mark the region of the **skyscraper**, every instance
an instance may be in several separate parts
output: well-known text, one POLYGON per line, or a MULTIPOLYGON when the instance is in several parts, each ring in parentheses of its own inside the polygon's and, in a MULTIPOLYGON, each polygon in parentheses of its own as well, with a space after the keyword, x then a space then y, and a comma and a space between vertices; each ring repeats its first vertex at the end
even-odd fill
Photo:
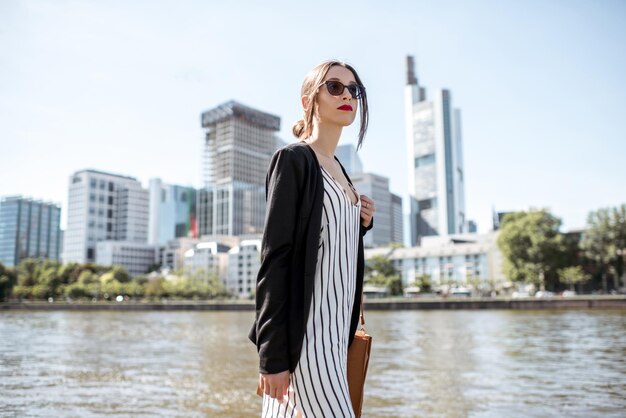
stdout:
POLYGON ((96 243, 105 240, 126 241, 138 243, 147 243, 148 231, 148 190, 142 188, 141 183, 132 177, 124 176, 93 170, 83 170, 73 174, 70 178, 68 201, 68 212, 67 229, 64 235, 64 241, 63 262, 96 262, 96 243))
POLYGON ((356 148, 353 144, 345 144, 337 146, 335 154, 350 177, 354 174, 361 173, 363 172, 363 166, 360 158, 357 153, 356 148))
POLYGON ((230 101, 202 114, 201 124, 205 131, 203 163, 204 190, 199 191, 198 208, 200 236, 261 234, 263 229, 265 213, 265 178, 271 157, 281 142, 275 135, 280 128, 280 118, 246 106, 234 101, 230 101))
POLYGON ((388 178, 374 173, 364 172, 362 163, 353 144, 345 144, 337 147, 335 154, 348 174, 359 194, 364 194, 375 200, 377 210, 374 216, 375 227, 364 237, 364 247, 371 247, 393 243, 402 243, 403 224, 401 215, 402 211, 402 199, 390 191, 388 178))
POLYGON ((405 113, 408 162, 409 167, 410 245, 416 245, 422 237, 432 235, 444 235, 467 232, 465 208, 464 185, 464 172, 462 155, 461 110, 453 108, 451 94, 448 89, 436 90, 431 100, 426 100, 426 89, 419 85, 412 56, 407 56, 407 80, 405 88, 405 113))
POLYGON ((55 260, 60 259, 60 208, 58 204, 44 202, 18 196, 11 196, 0 199, 0 263, 9 266, 16 266, 23 258, 41 258, 55 260))
POLYGON ((159 245, 166 245, 168 241, 182 237, 197 237, 196 206, 196 190, 192 187, 167 184, 163 183, 161 179, 157 178, 152 178, 149 183, 150 197, 150 209, 148 239, 148 244, 159 245))

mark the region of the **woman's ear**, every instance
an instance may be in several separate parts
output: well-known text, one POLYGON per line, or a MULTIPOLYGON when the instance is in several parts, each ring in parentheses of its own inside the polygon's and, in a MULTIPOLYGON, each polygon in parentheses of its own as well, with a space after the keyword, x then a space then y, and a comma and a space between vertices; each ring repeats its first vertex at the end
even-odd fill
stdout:
POLYGON ((301 97, 301 101, 303 109, 306 112, 308 110, 309 102, 309 97, 305 95, 304 95, 302 96, 301 97))

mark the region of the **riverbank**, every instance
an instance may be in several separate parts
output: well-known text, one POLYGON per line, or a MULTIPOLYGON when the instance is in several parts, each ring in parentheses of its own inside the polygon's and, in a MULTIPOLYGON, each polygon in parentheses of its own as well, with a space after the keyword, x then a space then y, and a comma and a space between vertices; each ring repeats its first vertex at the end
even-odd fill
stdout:
MULTIPOLYGON (((491 298, 466 297, 460 298, 392 298, 370 299, 364 303, 364 310, 453 310, 468 309, 472 310, 491 309, 515 309, 519 310, 550 309, 593 309, 626 308, 626 295, 581 295, 583 296, 542 298, 507 298, 503 297, 491 298)), ((157 302, 153 301, 93 302, 86 301, 58 302, 34 301, 8 302, 0 303, 0 310, 120 310, 136 311, 149 310, 178 311, 193 310, 254 311, 254 302, 249 300, 191 301, 162 300, 157 302)))

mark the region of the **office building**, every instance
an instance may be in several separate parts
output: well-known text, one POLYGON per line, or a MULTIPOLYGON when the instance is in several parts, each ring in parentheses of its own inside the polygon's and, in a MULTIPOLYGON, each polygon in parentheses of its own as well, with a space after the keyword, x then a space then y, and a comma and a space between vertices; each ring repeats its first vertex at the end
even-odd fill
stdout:
POLYGON ((68 200, 67 227, 64 236, 64 242, 63 261, 83 263, 96 261, 96 244, 101 241, 110 240, 147 244, 148 232, 148 208, 149 192, 141 187, 141 183, 132 177, 118 175, 95 170, 83 170, 75 173, 70 177, 68 200))
POLYGON ((394 243, 403 244, 404 240, 403 239, 404 225, 402 207, 402 198, 398 195, 391 193, 391 217, 390 221, 391 227, 391 240, 390 242, 394 243))
POLYGON ((434 235, 447 235, 467 232, 467 222, 465 210, 464 181, 464 171, 462 151, 461 120, 461 111, 453 107, 451 91, 447 89, 436 90, 429 101, 426 97, 426 89, 418 83, 413 57, 409 56, 407 60, 407 83, 405 89, 405 112, 407 148, 409 171, 409 199, 410 244, 417 245, 422 237, 434 235))
POLYGON ((217 241, 203 241, 198 243, 192 248, 187 250, 184 255, 184 265, 183 269, 186 275, 206 280, 209 280, 212 276, 220 279, 225 287, 228 271, 228 266, 229 260, 228 251, 230 247, 217 241))
POLYGON ((345 144, 337 146, 335 154, 350 177, 354 174, 361 173, 363 172, 363 166, 360 158, 357 153, 356 148, 353 144, 345 144))
POLYGON ((503 257, 497 245, 497 239, 498 233, 491 232, 484 234, 459 234, 443 236, 431 236, 423 238, 420 246, 400 248, 382 247, 364 250, 366 260, 375 256, 382 256, 391 260, 396 268, 401 274, 403 286, 410 286, 422 275, 429 276, 434 287, 444 285, 465 286, 477 283, 484 288, 492 287, 501 288, 507 286, 507 280, 502 271, 503 257))
POLYGON ((149 193, 150 197, 149 210, 149 219, 148 242, 149 244, 165 246, 168 241, 178 238, 186 237, 191 238, 197 238, 198 234, 196 216, 196 190, 192 187, 173 185, 163 183, 161 179, 155 178, 150 180, 149 185, 149 193))
POLYGON ((204 187, 199 193, 198 204, 199 236, 262 234, 265 214, 265 179, 271 157, 282 142, 275 136, 280 128, 280 118, 246 106, 234 101, 230 101, 201 114, 201 125, 204 131, 203 177, 204 187))
POLYGON ((157 247, 146 243, 133 242, 127 241, 117 241, 105 240, 96 243, 96 264, 100 265, 111 266, 115 265, 125 268, 131 277, 147 273, 151 269, 155 267, 157 257, 157 247))
POLYGON ((255 292, 257 275, 260 268, 261 246, 261 239, 247 239, 241 241, 238 245, 229 250, 228 276, 227 285, 227 289, 233 294, 241 298, 248 298, 255 292))
POLYGON ((17 266, 22 259, 31 258, 59 260, 60 256, 61 233, 60 226, 60 206, 55 203, 51 203, 18 196, 10 196, 0 199, 0 263, 6 266, 17 266))
POLYGON ((402 218, 398 213, 401 209, 401 199, 389 191, 389 178, 370 173, 353 173, 351 178, 355 187, 359 194, 363 194, 369 196, 376 204, 376 212, 374 215, 374 227, 364 236, 363 241, 364 247, 368 248, 387 245, 393 242, 402 243, 402 239, 396 240, 402 236, 402 218))

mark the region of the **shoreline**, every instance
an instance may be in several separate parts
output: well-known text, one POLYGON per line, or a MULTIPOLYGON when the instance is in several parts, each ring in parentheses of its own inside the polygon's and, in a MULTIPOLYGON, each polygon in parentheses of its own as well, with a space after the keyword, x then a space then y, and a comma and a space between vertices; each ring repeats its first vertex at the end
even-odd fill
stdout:
MULTIPOLYGON (((510 298, 506 297, 488 298, 475 297, 441 298, 409 298, 399 297, 391 298, 371 299, 364 302, 364 310, 475 310, 496 309, 519 310, 554 309, 612 309, 619 308, 626 309, 626 295, 581 295, 583 296, 540 298, 510 298)), ((254 302, 247 300, 242 301, 232 300, 204 301, 182 300, 166 300, 162 301, 136 301, 110 302, 100 301, 96 302, 86 301, 58 302, 36 301, 6 302, 0 303, 0 311, 15 310, 67 310, 88 311, 107 310, 130 311, 145 311, 149 310, 170 311, 194 310, 199 311, 254 311, 254 302)))

